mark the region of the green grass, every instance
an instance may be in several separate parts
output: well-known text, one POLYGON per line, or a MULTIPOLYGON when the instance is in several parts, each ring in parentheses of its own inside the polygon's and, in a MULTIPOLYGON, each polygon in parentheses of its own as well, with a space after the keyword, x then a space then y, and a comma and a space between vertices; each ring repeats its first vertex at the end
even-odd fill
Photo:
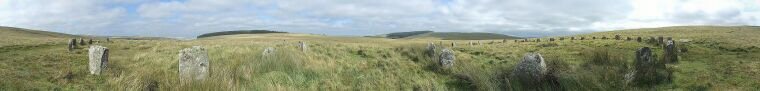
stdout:
MULTIPOLYGON (((604 36, 611 37, 616 34, 626 36, 672 36, 676 40, 687 39, 692 41, 686 43, 678 42, 679 47, 689 48, 687 53, 680 53, 679 63, 666 65, 668 70, 672 70, 672 81, 648 85, 633 85, 625 83, 623 75, 631 70, 634 63, 634 52, 640 47, 650 47, 659 58, 662 54, 662 48, 653 44, 611 39, 605 40, 570 40, 547 42, 545 37, 543 42, 500 43, 502 40, 484 40, 484 45, 469 46, 465 44, 470 40, 394 39, 356 37, 334 37, 300 34, 250 34, 219 36, 187 41, 173 40, 131 40, 113 39, 114 43, 99 43, 110 49, 110 62, 104 75, 89 75, 87 71, 87 50, 81 48, 69 53, 65 48, 67 37, 35 38, 46 41, 12 42, 1 42, 7 45, 0 48, 0 90, 144 90, 148 89, 169 90, 556 90, 560 89, 585 91, 594 90, 760 90, 760 61, 757 46, 760 32, 759 28, 745 27, 690 26, 692 27, 673 27, 614 31, 585 34, 575 36, 604 36), (178 50, 196 45, 207 48, 210 59, 210 77, 206 80, 190 83, 181 83, 178 77, 178 50), (508 76, 516 64, 521 60, 523 55, 529 52, 541 53, 547 61, 552 79, 538 86, 525 86, 517 83, 508 76), (437 69, 435 59, 426 56, 424 52, 426 45, 431 42, 440 47, 450 48, 456 53, 456 61, 451 69, 437 69), (265 47, 276 47, 275 56, 268 57, 260 55, 265 47), (309 46, 309 51, 301 52, 296 45, 299 41, 306 41, 309 46), (457 47, 451 48, 450 43, 456 41, 457 47)), ((25 36, 12 36, 17 39, 25 39, 25 36)))

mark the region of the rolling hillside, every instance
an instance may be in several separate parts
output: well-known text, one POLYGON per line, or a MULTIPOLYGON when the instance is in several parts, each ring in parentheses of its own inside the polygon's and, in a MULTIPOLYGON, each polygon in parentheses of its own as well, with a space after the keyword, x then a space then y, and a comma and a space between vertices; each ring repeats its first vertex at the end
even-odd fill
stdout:
POLYGON ((507 35, 491 33, 466 32, 443 32, 423 31, 414 31, 410 32, 403 32, 391 33, 383 35, 380 36, 393 39, 409 39, 428 38, 432 38, 444 40, 488 40, 509 39, 519 39, 519 37, 516 37, 507 35))
POLYGON ((70 38, 77 37, 76 35, 72 35, 68 34, 51 32, 35 30, 25 29, 21 28, 5 27, 0 26, 0 47, 16 45, 36 45, 43 44, 62 43, 66 43, 66 38, 70 38))

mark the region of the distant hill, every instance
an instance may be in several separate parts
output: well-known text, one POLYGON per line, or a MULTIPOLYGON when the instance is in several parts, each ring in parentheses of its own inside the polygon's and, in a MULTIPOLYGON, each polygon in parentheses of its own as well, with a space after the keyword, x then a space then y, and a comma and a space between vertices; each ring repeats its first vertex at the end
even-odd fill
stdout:
POLYGON ((414 31, 410 32, 401 32, 391 33, 383 35, 377 36, 375 37, 382 37, 394 39, 402 39, 423 38, 440 38, 444 40, 476 40, 497 39, 518 39, 521 37, 517 37, 506 35, 493 33, 471 32, 443 32, 423 31, 414 31))
POLYGON ((16 45, 36 45, 52 43, 65 43, 69 37, 70 38, 80 37, 80 36, 62 33, 53 32, 36 30, 26 29, 22 28, 8 27, 0 26, 0 47, 16 45))
POLYGON ((239 30, 235 31, 228 31, 216 32, 203 34, 198 36, 197 38, 202 38, 216 36, 228 35, 245 34, 258 34, 275 33, 288 33, 286 32, 275 31, 265 30, 239 30))

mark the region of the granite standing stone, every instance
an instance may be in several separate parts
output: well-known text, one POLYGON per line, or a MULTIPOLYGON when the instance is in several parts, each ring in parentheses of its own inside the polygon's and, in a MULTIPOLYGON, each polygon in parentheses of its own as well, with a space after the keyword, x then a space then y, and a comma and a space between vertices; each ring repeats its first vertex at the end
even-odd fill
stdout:
POLYGON ((636 40, 638 42, 642 42, 642 38, 641 37, 637 37, 636 40))
POLYGON ((87 45, 84 40, 85 39, 79 38, 80 45, 87 45))
POLYGON ((107 67, 108 61, 108 48, 102 46, 96 45, 92 45, 94 46, 90 46, 89 51, 89 68, 90 74, 96 75, 100 75, 105 69, 107 67))
POLYGON ((664 44, 665 40, 664 42, 664 37, 663 36, 659 36, 658 38, 657 36, 657 40, 658 44, 664 44))
POLYGON ((452 67, 456 59, 453 50, 452 50, 448 48, 445 48, 441 50, 441 53, 439 57, 439 64, 443 69, 447 69, 452 67))
POLYGON ((664 47, 664 54, 663 58, 665 61, 666 62, 670 63, 674 63, 678 62, 678 50, 674 41, 672 40, 667 40, 664 47))
POLYGON ((435 51, 436 47, 432 42, 430 43, 429 43, 426 49, 425 53, 426 53, 428 57, 432 57, 431 58, 435 56, 435 51))
POLYGON ((619 35, 615 35, 615 40, 621 40, 621 36, 619 35))
POLYGON ((632 72, 631 76, 626 76, 627 81, 632 81, 636 83, 654 83, 658 81, 657 76, 661 73, 658 73, 658 67, 664 67, 664 65, 657 63, 653 56, 652 51, 651 49, 647 47, 643 47, 636 51, 635 56, 635 61, 634 72, 632 72))
POLYGON ((299 45, 298 45, 301 50, 303 51, 307 51, 308 49, 308 47, 306 43, 302 41, 299 41, 299 45))
POLYGON ((192 46, 194 47, 184 49, 179 51, 179 78, 185 80, 202 80, 208 77, 209 75, 209 68, 210 64, 208 54, 205 48, 203 48, 199 46, 192 46))
POLYGON ((88 44, 93 44, 93 41, 91 37, 89 40, 88 38, 88 44))
POLYGON ((516 65, 516 67, 511 73, 511 77, 514 78, 524 85, 539 85, 544 79, 544 77, 547 73, 547 67, 545 62, 541 54, 537 53, 526 53, 521 62, 516 65))
POLYGON ((69 39, 68 46, 67 47, 68 51, 73 51, 77 46, 77 44, 76 39, 71 39, 70 41, 69 39))
POLYGON ((549 41, 555 41, 555 39, 553 38, 549 38, 549 41))
POLYGON ((272 47, 268 47, 264 49, 262 53, 263 56, 267 56, 274 55, 276 50, 274 50, 276 49, 272 47))

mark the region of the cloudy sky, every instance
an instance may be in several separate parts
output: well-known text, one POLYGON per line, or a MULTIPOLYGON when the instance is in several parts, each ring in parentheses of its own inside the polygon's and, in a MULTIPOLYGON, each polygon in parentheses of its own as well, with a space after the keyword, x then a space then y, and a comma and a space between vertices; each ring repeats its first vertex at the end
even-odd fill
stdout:
POLYGON ((262 29, 302 33, 337 35, 371 35, 394 32, 428 30, 444 32, 489 32, 528 37, 559 35, 621 29, 690 25, 760 25, 760 0, 0 0, 0 26, 7 26, 76 34, 120 36, 155 36, 192 38, 203 33, 234 30, 262 29))

